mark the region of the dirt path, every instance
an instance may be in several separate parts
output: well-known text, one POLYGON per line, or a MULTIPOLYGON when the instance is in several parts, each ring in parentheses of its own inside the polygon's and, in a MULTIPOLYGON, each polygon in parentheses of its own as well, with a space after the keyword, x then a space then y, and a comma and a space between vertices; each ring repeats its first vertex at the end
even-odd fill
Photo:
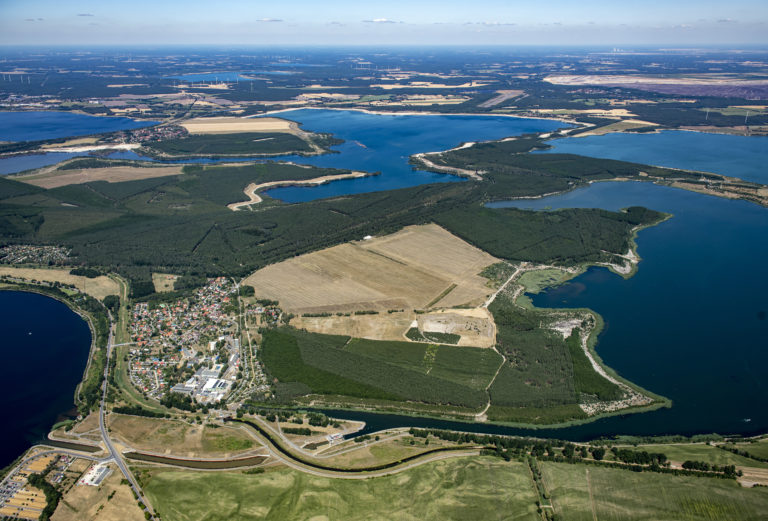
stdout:
MULTIPOLYGON (((469 447, 465 450, 459 450, 427 454, 405 464, 377 471, 367 471, 363 469, 357 472, 348 470, 329 470, 316 468, 303 464, 300 460, 287 456, 273 446, 271 442, 266 442, 262 435, 251 429, 247 429, 248 434, 265 447, 270 457, 296 470, 316 476, 323 477, 349 479, 365 479, 396 474, 421 465, 427 463, 451 458, 473 456, 481 454, 479 449, 469 447)), ((283 435, 281 441, 287 441, 283 435)), ((263 425, 263 421, 258 423, 263 425)))
MULTIPOLYGON (((437 171, 471 178, 477 180, 482 180, 482 172, 469 170, 453 167, 438 165, 432 162, 425 157, 429 154, 427 153, 419 153, 412 156, 423 163, 427 167, 437 171)), ((441 154, 441 152, 431 154, 441 154)))
POLYGON ((492 294, 483 305, 482 307, 487 309, 489 306, 504 289, 520 275, 523 271, 527 271, 528 265, 527 263, 521 263, 516 269, 516 271, 499 287, 497 291, 492 294))
MULTIPOLYGON (((484 390, 488 396, 488 401, 484 409, 479 413, 475 415, 475 421, 482 422, 488 421, 486 414, 491 404, 489 390, 500 372, 504 364, 507 360, 505 356, 497 349, 495 344, 490 347, 501 356, 502 360, 494 375, 484 390)), ((490 304, 494 301, 498 294, 502 291, 522 273, 528 267, 527 263, 522 263, 517 268, 504 283, 500 286, 498 290, 491 295, 483 305, 482 308, 487 309, 490 304)))
POLYGON ((271 188, 281 186, 311 186, 324 184, 333 181, 352 178, 360 178, 375 175, 367 172, 354 171, 347 174, 331 175, 305 180, 293 180, 273 181, 259 184, 251 183, 244 190, 244 194, 248 197, 248 201, 229 204, 228 207, 230 210, 237 211, 244 207, 248 207, 254 204, 259 204, 263 199, 256 193, 267 188, 271 188))
POLYGON ((588 490, 593 521, 598 521, 596 510, 590 478, 589 470, 587 467, 586 472, 586 477, 588 490))

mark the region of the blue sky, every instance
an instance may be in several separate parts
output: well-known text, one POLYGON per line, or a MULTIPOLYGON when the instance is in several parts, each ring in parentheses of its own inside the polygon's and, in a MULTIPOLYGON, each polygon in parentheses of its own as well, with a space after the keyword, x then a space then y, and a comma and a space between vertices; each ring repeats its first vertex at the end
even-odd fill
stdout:
POLYGON ((511 0, 389 0, 385 2, 294 0, 281 1, 151 0, 0 0, 0 44, 250 44, 255 45, 274 44, 379 45, 418 44, 573 45, 768 44, 768 0, 733 0, 729 2, 709 0, 549 0, 540 2, 511 0))

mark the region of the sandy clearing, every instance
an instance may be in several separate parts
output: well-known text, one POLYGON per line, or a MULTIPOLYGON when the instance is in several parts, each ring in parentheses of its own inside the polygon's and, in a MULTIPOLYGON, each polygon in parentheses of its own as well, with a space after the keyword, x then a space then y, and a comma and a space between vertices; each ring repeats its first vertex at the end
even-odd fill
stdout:
POLYGON ((29 281, 57 282, 61 283, 74 285, 77 289, 98 299, 102 299, 108 295, 119 295, 119 284, 107 276, 100 276, 92 279, 83 276, 71 275, 68 269, 59 269, 53 268, 49 269, 37 268, 21 268, 5 266, 0 266, 0 276, 8 276, 29 281))
POLYGON ((331 175, 305 180, 290 180, 274 181, 258 184, 252 183, 246 186, 244 193, 249 199, 243 202, 229 204, 228 208, 235 211, 248 206, 262 202, 262 198, 257 193, 266 189, 281 186, 292 186, 319 185, 334 181, 343 179, 367 177, 375 174, 364 172, 351 172, 346 174, 331 175))
POLYGON ((317 317, 297 317, 291 320, 291 325, 297 328, 323 334, 346 335, 358 338, 378 340, 393 340, 402 341, 404 333, 409 329, 416 316, 412 311, 389 313, 385 312, 377 315, 364 315, 317 317))
POLYGON ((77 138, 69 140, 62 143, 49 143, 43 145, 39 148, 46 149, 75 146, 82 145, 88 145, 93 144, 97 142, 99 138, 95 137, 85 137, 81 138, 77 138))
MULTIPOLYGON (((442 152, 431 152, 429 153, 418 153, 413 155, 412 157, 421 162, 428 168, 433 170, 463 177, 468 177, 477 180, 482 180, 482 175, 486 172, 480 171, 475 171, 442 165, 437 164, 426 158, 431 155, 438 156, 442 154, 442 152)), ((472 143, 467 146, 475 145, 472 143)))
POLYGON ((88 521, 92 520, 107 521, 119 521, 144 520, 144 515, 136 501, 129 486, 121 483, 122 475, 113 462, 110 466, 111 473, 102 483, 99 487, 85 486, 75 486, 65 493, 61 502, 51 518, 54 521, 88 521))
POLYGON ((279 118, 249 118, 227 117, 215 117, 211 118, 196 118, 184 121, 179 124, 193 134, 210 134, 233 133, 258 132, 283 132, 290 133, 298 130, 298 125, 294 122, 279 118))
POLYGON ((695 85, 753 86, 768 85, 768 80, 764 79, 754 80, 749 80, 719 76, 705 76, 669 77, 622 75, 550 75, 543 80, 552 84, 565 85, 573 85, 640 84, 695 85))
POLYGON ((172 165, 174 166, 150 167, 137 167, 121 166, 74 170, 60 170, 38 175, 16 177, 15 179, 20 181, 47 189, 74 184, 79 184, 97 181, 105 181, 113 183, 177 175, 182 173, 183 165, 172 165))
POLYGON ((597 117, 619 118, 626 117, 633 117, 636 115, 626 109, 621 108, 617 109, 533 109, 532 111, 537 114, 570 115, 574 115, 578 114, 589 115, 597 117))
POLYGON ((79 146, 64 146, 49 148, 46 149, 47 152, 56 152, 71 153, 88 152, 108 150, 134 150, 140 148, 141 145, 137 143, 115 143, 113 144, 79 146))
POLYGON ((737 466, 737 470, 742 470, 743 476, 736 479, 743 487, 750 487, 757 485, 768 486, 768 469, 763 469, 752 467, 737 466))
POLYGON ((492 314, 485 308, 472 308, 470 309, 457 309, 441 310, 432 313, 417 315, 416 321, 418 329, 423 332, 435 332, 457 334, 462 337, 457 345, 486 348, 492 348, 496 342, 496 329, 492 314))
POLYGON ((438 89, 436 88, 444 89, 481 87, 489 84, 473 81, 471 81, 466 83, 454 85, 450 85, 428 82, 413 82, 406 84, 402 84, 398 83, 394 84, 372 84, 370 88, 380 88, 384 90, 403 89, 438 89))
POLYGON ((156 292, 169 292, 174 290, 174 286, 176 281, 179 277, 179 275, 168 274, 162 273, 152 273, 152 279, 156 292))

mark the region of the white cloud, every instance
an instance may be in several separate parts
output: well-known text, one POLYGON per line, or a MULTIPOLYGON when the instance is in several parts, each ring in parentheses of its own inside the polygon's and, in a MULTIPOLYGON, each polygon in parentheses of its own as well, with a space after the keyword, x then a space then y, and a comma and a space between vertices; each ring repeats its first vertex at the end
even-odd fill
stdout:
POLYGON ((256 20, 257 22, 272 23, 283 22, 283 20, 282 19, 270 18, 262 18, 256 20))
POLYGON ((364 23, 383 23, 388 24, 401 23, 403 22, 399 22, 385 18, 377 18, 375 19, 363 20, 364 23))

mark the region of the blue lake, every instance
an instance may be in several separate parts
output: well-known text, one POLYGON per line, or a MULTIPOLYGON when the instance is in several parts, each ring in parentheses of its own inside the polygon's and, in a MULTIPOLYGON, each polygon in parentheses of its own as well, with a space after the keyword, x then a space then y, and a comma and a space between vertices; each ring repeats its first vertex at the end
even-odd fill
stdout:
POLYGON ((374 177, 337 181, 316 187, 287 187, 273 189, 265 192, 268 196, 288 202, 300 202, 348 194, 388 190, 438 182, 456 182, 464 180, 455 176, 414 170, 408 163, 410 155, 421 152, 439 151, 458 146, 463 142, 493 140, 526 133, 547 132, 564 127, 563 123, 549 120, 483 116, 407 115, 384 115, 347 111, 301 109, 280 113, 280 117, 300 122, 306 131, 329 132, 345 141, 342 145, 332 148, 339 153, 310 157, 291 156, 279 158, 322 167, 331 167, 382 173, 374 177))
POLYGON ((68 414, 74 414, 74 393, 84 371, 90 346, 91 336, 87 323, 61 302, 38 294, 14 291, 0 291, 0 314, 3 318, 3 339, 0 348, 5 369, 4 381, 7 391, 3 398, 3 416, 6 427, 2 431, 0 447, 0 467, 4 467, 17 457, 32 444, 43 439, 53 424, 68 414))
POLYGON ((553 140, 548 142, 554 148, 537 153, 569 153, 602 158, 621 160, 659 166, 710 172, 737 177, 750 181, 768 184, 768 137, 751 137, 717 134, 711 134, 683 131, 662 131, 658 133, 616 133, 599 136, 577 137, 553 140))
MULTIPOLYGON (((768 255, 768 210, 742 201, 732 201, 651 184, 605 182, 543 199, 496 203, 490 206, 514 206, 536 210, 566 207, 596 207, 615 210, 636 204, 674 214, 674 218, 639 233, 637 241, 642 259, 636 276, 626 281, 602 268, 593 268, 567 284, 533 297, 535 305, 546 307, 588 307, 603 315, 607 323, 596 350, 607 364, 629 380, 674 400, 673 408, 648 413, 619 416, 572 428, 532 431, 384 415, 342 412, 337 416, 365 419, 373 429, 402 425, 430 425, 486 432, 539 435, 575 439, 623 433, 631 434, 751 433, 768 431, 768 289, 765 265, 768 255)), ((340 181, 317 187, 293 187, 270 190, 268 195, 291 202, 440 182, 459 182, 461 178, 412 170, 407 159, 413 153, 448 149, 465 141, 488 140, 529 132, 547 132, 563 126, 555 121, 476 116, 384 116, 351 111, 300 110, 281 113, 281 117, 297 120, 308 130, 332 133, 346 141, 335 149, 340 153, 322 156, 279 158, 319 166, 383 172, 379 177, 340 181)), ((556 151, 619 159, 680 168, 711 171, 766 183, 764 165, 768 164, 768 139, 665 131, 658 134, 622 134, 551 141, 556 151)), ((71 371, 72 389, 82 373, 82 368, 71 371)), ((6 305, 12 318, 13 312, 31 304, 6 305)), ((84 365, 88 339, 84 338, 80 362, 84 365)), ((137 158, 133 152, 121 152, 111 157, 137 158)))
POLYGON ((734 201, 641 182, 603 182, 565 194, 536 200, 490 205, 529 208, 597 207, 616 210, 637 204, 674 214, 673 218, 657 226, 640 231, 637 240, 640 263, 638 273, 627 281, 603 268, 592 268, 570 282, 532 297, 536 306, 550 308, 589 308, 601 314, 606 323, 596 350, 605 363, 625 378, 674 401, 671 409, 605 418, 589 424, 562 429, 529 430, 393 416, 376 417, 363 413, 336 413, 342 417, 369 421, 369 428, 410 425, 523 435, 536 435, 577 440, 620 434, 653 435, 711 433, 760 433, 768 430, 768 278, 764 273, 768 255, 768 209, 742 201, 734 201))
POLYGON ((36 112, 0 112, 0 141, 32 141, 94 134, 139 128, 154 125, 156 121, 142 121, 119 117, 105 117, 66 112, 44 111, 36 112))

